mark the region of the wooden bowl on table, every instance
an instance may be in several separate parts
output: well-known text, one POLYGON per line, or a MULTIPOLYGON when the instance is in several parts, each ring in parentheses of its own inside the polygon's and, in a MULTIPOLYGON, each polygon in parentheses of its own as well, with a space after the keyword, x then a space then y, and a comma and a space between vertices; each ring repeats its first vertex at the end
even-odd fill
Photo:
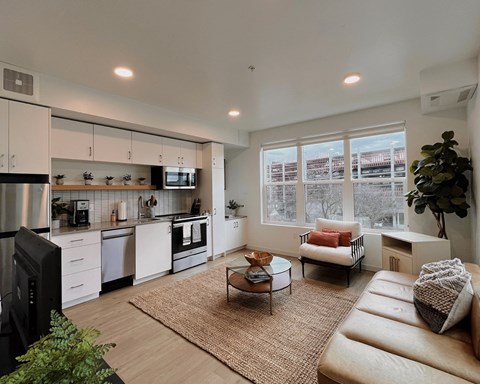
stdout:
POLYGON ((249 254, 245 255, 246 260, 253 266, 265 266, 270 264, 273 258, 272 254, 268 252, 260 252, 254 251, 249 254))

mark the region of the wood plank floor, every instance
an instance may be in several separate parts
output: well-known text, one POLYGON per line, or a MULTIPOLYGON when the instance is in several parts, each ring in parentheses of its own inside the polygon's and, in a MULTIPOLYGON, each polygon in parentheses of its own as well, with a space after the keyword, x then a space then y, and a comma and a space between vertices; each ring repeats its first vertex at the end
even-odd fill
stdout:
MULTIPOLYGON (((102 295, 97 299, 67 309, 63 312, 80 327, 94 327, 101 332, 98 343, 114 342, 118 345, 105 356, 106 361, 113 367, 117 368, 117 373, 125 383, 139 384, 152 383, 185 384, 250 383, 250 382, 202 350, 131 305, 128 301, 134 296, 177 280, 181 280, 218 265, 222 265, 227 261, 245 254, 246 250, 241 250, 203 265, 172 275, 165 276, 136 286, 124 288, 102 295)), ((334 288, 345 289, 345 272, 326 269, 307 264, 305 268, 306 277, 317 284, 326 284, 334 288)), ((352 293, 360 294, 374 274, 365 270, 361 273, 353 272, 349 289, 352 293)), ((296 258, 288 258, 292 263, 292 279, 301 279, 301 265, 296 258)))

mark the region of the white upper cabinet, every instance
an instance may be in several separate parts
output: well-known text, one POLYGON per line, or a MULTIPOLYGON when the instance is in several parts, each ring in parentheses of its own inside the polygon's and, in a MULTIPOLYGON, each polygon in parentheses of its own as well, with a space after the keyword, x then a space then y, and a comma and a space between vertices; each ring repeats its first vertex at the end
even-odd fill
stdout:
POLYGON ((49 128, 50 110, 47 108, 18 102, 3 100, 3 98, 0 102, 0 172, 45 174, 49 174, 49 128))
POLYGON ((97 125, 94 125, 94 160, 97 161, 124 163, 132 163, 132 150, 131 146, 132 138, 132 131, 97 125))
POLYGON ((196 168, 197 151, 197 147, 196 143, 179 140, 168 138, 163 138, 163 165, 170 166, 175 166, 192 168, 196 168))
POLYGON ((51 138, 51 157, 56 158, 78 160, 93 160, 93 147, 94 141, 93 128, 93 124, 52 117, 51 138))
POLYGON ((132 161, 134 164, 155 165, 163 165, 163 138, 159 136, 147 134, 136 132, 132 132, 132 161))

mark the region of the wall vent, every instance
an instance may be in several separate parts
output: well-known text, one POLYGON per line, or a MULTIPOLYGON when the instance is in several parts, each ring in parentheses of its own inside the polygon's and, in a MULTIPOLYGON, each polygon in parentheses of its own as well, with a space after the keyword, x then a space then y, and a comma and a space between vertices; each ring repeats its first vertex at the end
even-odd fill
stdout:
POLYGON ((465 107, 474 94, 478 84, 472 84, 464 87, 437 92, 421 96, 421 107, 423 113, 430 113, 452 108, 465 107))
POLYGON ((0 96, 23 101, 39 102, 39 76, 37 73, 4 63, 0 62, 0 67, 2 79, 0 91, 0 96))

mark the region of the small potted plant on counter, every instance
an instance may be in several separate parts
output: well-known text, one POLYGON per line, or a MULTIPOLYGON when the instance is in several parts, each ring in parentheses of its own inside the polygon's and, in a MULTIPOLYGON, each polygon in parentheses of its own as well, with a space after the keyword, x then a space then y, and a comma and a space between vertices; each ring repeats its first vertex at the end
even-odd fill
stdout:
POLYGON ((139 183, 140 185, 144 185, 145 183, 146 178, 144 177, 140 177, 139 179, 138 177, 139 183))
POLYGON ((60 201, 61 197, 56 197, 51 200, 51 204, 52 224, 52 229, 58 229, 60 226, 60 215, 64 214, 65 213, 69 213, 68 207, 68 203, 61 203, 60 201))
POLYGON ((229 200, 229 205, 226 207, 229 209, 233 212, 233 217, 238 216, 238 209, 242 207, 244 207, 244 205, 241 205, 236 202, 232 199, 233 200, 229 200))
POLYGON ((85 183, 85 185, 91 185, 94 178, 92 172, 85 171, 83 174, 83 178, 85 183))
POLYGON ((113 183, 114 176, 107 176, 105 177, 106 181, 106 185, 112 185, 113 183))
POLYGON ((131 176, 130 174, 126 174, 122 177, 123 179, 124 185, 130 185, 131 183, 131 176))
POLYGON ((53 177, 56 179, 56 185, 63 185, 64 183, 64 181, 65 175, 59 174, 53 177))

